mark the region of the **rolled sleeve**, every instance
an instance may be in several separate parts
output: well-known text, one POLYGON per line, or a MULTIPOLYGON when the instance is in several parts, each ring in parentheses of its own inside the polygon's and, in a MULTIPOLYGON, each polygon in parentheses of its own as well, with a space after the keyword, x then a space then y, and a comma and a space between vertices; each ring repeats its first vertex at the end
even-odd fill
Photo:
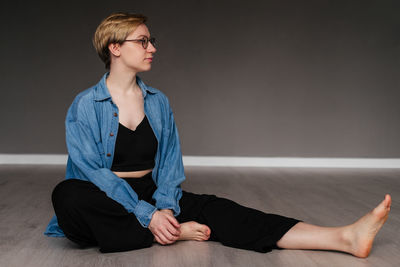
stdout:
POLYGON ((139 200, 134 210, 134 213, 138 219, 138 220, 143 227, 148 228, 149 225, 153 215, 157 210, 158 209, 154 206, 145 201, 141 200, 139 200))
POLYGON ((171 108, 169 106, 168 125, 168 129, 165 133, 164 138, 163 154, 161 166, 162 166, 157 183, 157 190, 154 192, 153 197, 156 201, 156 207, 159 209, 170 209, 174 211, 174 216, 178 216, 180 213, 179 201, 182 195, 182 190, 180 185, 185 179, 179 136, 171 108))

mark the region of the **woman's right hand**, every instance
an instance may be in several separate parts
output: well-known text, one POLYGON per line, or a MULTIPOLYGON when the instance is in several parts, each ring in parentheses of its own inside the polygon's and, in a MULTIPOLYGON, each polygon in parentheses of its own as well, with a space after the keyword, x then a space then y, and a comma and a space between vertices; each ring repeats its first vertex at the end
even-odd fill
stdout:
POLYGON ((179 237, 180 233, 180 225, 174 216, 168 213, 157 210, 153 215, 149 225, 149 229, 153 234, 157 242, 163 245, 170 244, 174 243, 179 237))

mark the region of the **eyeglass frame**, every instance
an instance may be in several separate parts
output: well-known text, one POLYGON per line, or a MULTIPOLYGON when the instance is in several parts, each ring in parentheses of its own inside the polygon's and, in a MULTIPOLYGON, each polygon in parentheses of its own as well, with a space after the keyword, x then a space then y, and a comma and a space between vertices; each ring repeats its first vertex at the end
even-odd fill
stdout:
POLYGON ((149 48, 148 47, 149 41, 155 48, 155 44, 156 40, 154 37, 149 38, 146 36, 145 36, 141 39, 127 39, 122 42, 129 41, 140 42, 142 43, 142 47, 145 49, 149 48), (146 42, 146 46, 145 44, 146 42))

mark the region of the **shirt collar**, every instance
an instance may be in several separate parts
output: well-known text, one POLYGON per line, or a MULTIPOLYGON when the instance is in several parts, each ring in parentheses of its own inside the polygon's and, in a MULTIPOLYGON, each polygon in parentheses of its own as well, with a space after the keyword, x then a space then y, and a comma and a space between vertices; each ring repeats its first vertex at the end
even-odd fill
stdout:
MULTIPOLYGON (((111 96, 107 87, 106 82, 106 78, 108 77, 109 73, 110 72, 108 72, 104 74, 102 78, 99 82, 96 87, 97 87, 95 93, 95 101, 100 101, 105 100, 111 98, 111 96)), ((139 76, 136 75, 136 81, 139 86, 142 90, 143 98, 145 98, 148 92, 152 94, 154 94, 158 92, 153 88, 145 85, 144 83, 139 76)))

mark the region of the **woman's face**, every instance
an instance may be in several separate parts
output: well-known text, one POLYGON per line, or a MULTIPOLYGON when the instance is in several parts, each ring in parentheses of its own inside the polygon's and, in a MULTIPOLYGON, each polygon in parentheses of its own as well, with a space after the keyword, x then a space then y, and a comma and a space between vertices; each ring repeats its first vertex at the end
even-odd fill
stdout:
MULTIPOLYGON (((136 72, 141 72, 150 70, 152 61, 153 55, 156 51, 156 49, 149 41, 146 49, 142 46, 142 42, 134 42, 128 41, 121 44, 120 49, 120 62, 128 68, 132 69, 136 72)), ((145 37, 150 38, 150 32, 145 24, 140 24, 136 29, 136 30, 129 34, 126 40, 141 39, 145 36, 145 37)))

